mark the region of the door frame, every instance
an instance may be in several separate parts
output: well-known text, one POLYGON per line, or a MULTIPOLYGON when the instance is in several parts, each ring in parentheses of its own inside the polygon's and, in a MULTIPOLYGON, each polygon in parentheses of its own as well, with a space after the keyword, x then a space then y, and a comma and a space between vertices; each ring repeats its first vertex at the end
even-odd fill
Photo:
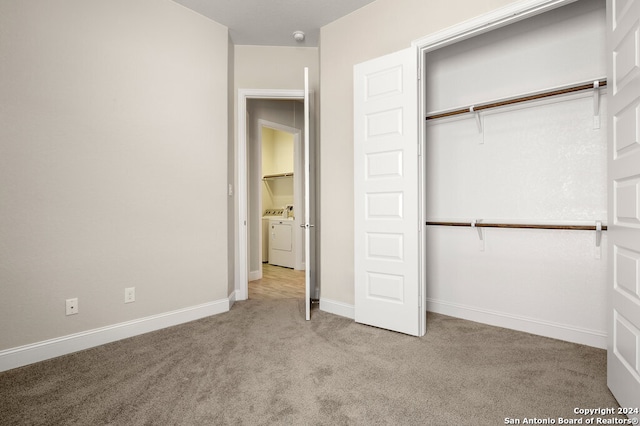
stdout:
POLYGON ((248 196, 247 163, 248 144, 247 135, 247 103, 250 99, 281 100, 304 100, 304 90, 253 89, 238 89, 236 131, 237 136, 235 144, 235 167, 236 171, 235 178, 236 195, 237 199, 234 232, 237 243, 235 257, 234 279, 235 300, 248 300, 248 221, 248 196))
POLYGON ((420 53, 419 64, 421 66, 420 70, 424 69, 422 65, 424 61, 424 53, 444 47, 466 39, 474 37, 499 28, 546 12, 572 3, 579 0, 521 0, 491 12, 449 27, 430 35, 414 40, 411 45, 417 47, 420 53))

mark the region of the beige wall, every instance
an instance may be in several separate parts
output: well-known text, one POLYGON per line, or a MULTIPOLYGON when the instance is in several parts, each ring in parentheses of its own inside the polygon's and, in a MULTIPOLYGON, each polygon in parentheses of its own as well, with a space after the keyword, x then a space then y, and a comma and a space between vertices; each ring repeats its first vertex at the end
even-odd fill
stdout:
POLYGON ((0 3, 0 270, 0 350, 227 298, 227 239, 220 229, 227 221, 227 180, 227 72, 228 40, 227 29, 168 0, 29 0, 5 0, 0 3), (65 317, 65 299, 79 297, 79 315, 65 317), (136 286, 136 303, 124 305, 124 287, 136 286))
POLYGON ((235 152, 231 152, 238 89, 302 89, 302 67, 310 67, 311 88, 317 95, 322 82, 322 97, 315 96, 313 120, 317 124, 322 100, 323 126, 312 131, 316 138, 322 133, 322 146, 315 146, 322 183, 316 186, 326 208, 315 222, 322 234, 323 297, 353 304, 352 205, 352 67, 356 63, 406 47, 414 39, 507 4, 510 0, 438 2, 380 0, 322 29, 322 49, 231 45, 226 28, 168 0, 111 1, 83 0, 7 0, 0 3, 0 182, 0 322, 7 325, 0 332, 0 350, 225 298, 233 288, 234 232, 220 239, 219 225, 233 226, 237 199, 227 196, 227 184, 235 180, 235 152), (80 315, 64 316, 64 299, 79 297, 80 315), (124 287, 136 286, 136 303, 124 305, 124 287), (234 208, 220 210, 229 201, 234 208))
POLYGON ((319 66, 318 49, 313 47, 286 47, 239 45, 235 47, 235 89, 290 89, 300 90, 304 88, 303 67, 309 67, 310 85, 312 90, 317 91, 319 86, 319 66))
POLYGON ((321 112, 320 175, 322 179, 320 194, 322 202, 320 210, 322 225, 321 232, 322 298, 348 304, 354 303, 353 243, 353 100, 353 65, 410 46, 411 41, 509 4, 513 0, 436 0, 432 1, 416 0, 378 0, 369 5, 322 28, 320 56, 321 72, 321 112))

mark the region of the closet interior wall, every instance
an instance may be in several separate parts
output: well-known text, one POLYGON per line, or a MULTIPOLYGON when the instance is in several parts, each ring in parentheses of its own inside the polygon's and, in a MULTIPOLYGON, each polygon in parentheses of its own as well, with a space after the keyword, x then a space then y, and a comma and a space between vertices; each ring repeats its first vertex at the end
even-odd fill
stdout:
MULTIPOLYGON (((594 91, 587 91, 481 111, 479 123, 473 113, 426 122, 426 220, 436 222, 543 223, 593 225, 599 220, 606 224, 606 88, 600 88, 598 112, 594 111, 594 91)), ((528 229, 506 229, 428 226, 426 233, 427 310, 598 347, 606 348, 606 231, 596 247, 596 232, 528 229)), ((473 105, 606 77, 605 46, 605 6, 600 0, 582 0, 547 13, 426 54, 426 114, 473 105)))

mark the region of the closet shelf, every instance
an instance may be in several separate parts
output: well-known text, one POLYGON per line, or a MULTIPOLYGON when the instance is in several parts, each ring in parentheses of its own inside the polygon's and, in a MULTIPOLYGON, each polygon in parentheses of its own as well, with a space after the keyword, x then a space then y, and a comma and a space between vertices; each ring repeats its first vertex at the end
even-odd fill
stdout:
POLYGON ((498 100, 470 106, 466 108, 458 108, 441 112, 433 113, 425 117, 426 120, 430 120, 454 116, 469 113, 477 112, 483 110, 515 104, 555 96, 581 91, 592 89, 598 89, 607 85, 607 80, 605 78, 597 80, 568 86, 560 87, 546 91, 533 93, 517 97, 498 100))
MULTIPOLYGON (((464 227, 489 228, 499 228, 522 229, 540 229, 563 230, 572 230, 595 231, 599 229, 594 225, 567 225, 545 224, 517 224, 513 223, 509 224, 505 223, 491 223, 477 222, 473 223, 467 222, 443 222, 427 221, 426 226, 441 226, 464 227)), ((600 230, 604 231, 608 230, 606 225, 602 225, 600 230)))
POLYGON ((290 172, 288 173, 272 174, 268 175, 264 175, 263 178, 264 181, 284 178, 293 177, 293 172, 290 172))

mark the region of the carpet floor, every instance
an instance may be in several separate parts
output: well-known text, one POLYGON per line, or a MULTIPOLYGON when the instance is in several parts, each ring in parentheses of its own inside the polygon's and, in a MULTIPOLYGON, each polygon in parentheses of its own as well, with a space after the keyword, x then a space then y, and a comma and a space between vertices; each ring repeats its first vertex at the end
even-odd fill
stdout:
POLYGON ((573 410, 618 407, 606 384, 606 351, 430 313, 426 337, 417 338, 357 324, 352 320, 315 310, 311 322, 304 321, 304 301, 295 299, 238 301, 230 312, 127 339, 36 364, 0 373, 0 423, 4 425, 445 425, 502 425, 515 420, 584 418, 573 410))

